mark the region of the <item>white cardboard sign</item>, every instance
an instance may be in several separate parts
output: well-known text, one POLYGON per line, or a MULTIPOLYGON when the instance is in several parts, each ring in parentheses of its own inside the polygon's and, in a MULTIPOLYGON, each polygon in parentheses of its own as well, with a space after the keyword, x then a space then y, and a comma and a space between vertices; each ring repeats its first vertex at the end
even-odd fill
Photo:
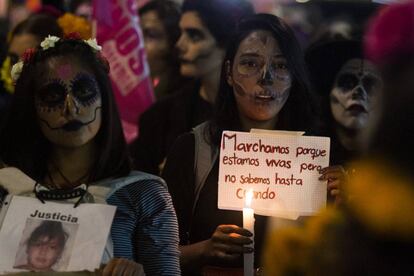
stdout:
POLYGON ((262 133, 258 132, 252 133, 243 132, 225 131, 222 136, 220 155, 218 200, 218 209, 235 210, 242 210, 245 204, 245 195, 249 190, 253 190, 254 194, 251 207, 260 215, 294 218, 313 214, 326 205, 326 181, 319 180, 320 175, 318 170, 329 165, 330 138, 324 137, 299 136, 296 132, 291 135, 262 133))
POLYGON ((100 204, 81 204, 74 209, 74 204, 65 204, 48 201, 44 204, 35 198, 13 196, 9 204, 0 232, 0 274, 8 272, 15 272, 27 270, 66 271, 76 271, 87 270, 92 271, 99 267, 107 240, 116 208, 115 206, 100 204))

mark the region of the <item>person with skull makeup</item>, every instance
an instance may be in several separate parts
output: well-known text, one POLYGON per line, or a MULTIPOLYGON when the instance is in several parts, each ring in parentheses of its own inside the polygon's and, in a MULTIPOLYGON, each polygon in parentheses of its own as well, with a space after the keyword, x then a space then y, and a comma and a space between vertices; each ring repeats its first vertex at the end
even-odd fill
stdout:
POLYGON ((331 145, 330 164, 337 165, 331 167, 329 172, 325 172, 328 183, 337 181, 345 176, 344 166, 350 161, 358 157, 362 151, 364 136, 364 130, 377 114, 378 98, 382 85, 382 81, 379 73, 373 64, 364 58, 359 41, 349 40, 333 40, 316 43, 307 50, 306 58, 315 88, 321 97, 322 116, 326 135, 331 137, 331 145))
MULTIPOLYGON (((394 3, 381 8, 368 24, 364 39, 364 58, 375 64, 381 74, 383 86, 379 94, 375 108, 375 116, 369 115, 369 120, 364 127, 364 156, 351 164, 355 171, 344 188, 344 192, 349 195, 344 203, 344 208, 323 211, 304 227, 287 229, 275 233, 267 242, 265 275, 334 275, 338 276, 359 275, 414 275, 412 256, 414 245, 414 170, 414 119, 414 30, 411 25, 414 20, 414 1, 404 1, 400 3, 394 3)), ((324 58, 335 57, 328 52, 324 58)))
MULTIPOLYGON (((184 272, 193 275, 206 266, 233 267, 240 272, 243 252, 252 252, 245 246, 251 243, 251 233, 242 228, 242 212, 222 210, 217 209, 218 191, 218 175, 219 165, 218 158, 213 158, 211 170, 206 172, 202 184, 198 185, 196 152, 202 152, 198 146, 203 142, 196 142, 196 133, 198 129, 203 140, 210 150, 209 154, 217 156, 223 130, 248 131, 252 128, 275 130, 305 131, 310 134, 315 132, 315 108, 301 48, 290 27, 276 16, 265 14, 258 14, 242 20, 236 33, 227 50, 222 69, 219 91, 212 120, 196 128, 193 132, 182 135, 175 143, 168 157, 163 174, 169 188, 177 214, 180 232, 181 256, 181 264, 184 272), (201 190, 198 194, 195 189, 201 190)), ((255 216, 255 249, 256 267, 258 267, 267 221, 264 216, 255 216)))
POLYGON ((177 137, 188 131, 193 127, 209 119, 212 114, 212 106, 217 94, 220 76, 220 67, 222 63, 226 46, 234 30, 239 19, 247 15, 253 14, 253 7, 247 0, 187 0, 183 2, 181 18, 179 24, 181 34, 176 45, 179 52, 181 75, 193 79, 179 91, 175 92, 172 96, 157 102, 140 117, 139 130, 139 137, 131 144, 131 152, 134 159, 135 167, 140 170, 155 174, 159 174, 162 168, 169 150, 177 137))
POLYGON ((60 198, 76 202, 75 207, 82 202, 111 204, 117 207, 111 230, 113 251, 108 241, 105 257, 109 263, 105 266, 104 275, 141 275, 142 268, 147 275, 176 275, 180 273, 179 262, 177 221, 172 203, 164 182, 160 178, 143 173, 131 171, 130 161, 108 75, 109 69, 107 62, 100 54, 100 48, 94 40, 85 41, 74 35, 65 39, 54 37, 47 37, 37 49, 27 51, 21 64, 13 68, 21 68, 16 84, 15 93, 11 105, 11 115, 0 133, 0 156, 8 166, 17 168, 36 182, 36 184, 11 183, 2 182, 12 194, 35 196, 43 200, 60 198))

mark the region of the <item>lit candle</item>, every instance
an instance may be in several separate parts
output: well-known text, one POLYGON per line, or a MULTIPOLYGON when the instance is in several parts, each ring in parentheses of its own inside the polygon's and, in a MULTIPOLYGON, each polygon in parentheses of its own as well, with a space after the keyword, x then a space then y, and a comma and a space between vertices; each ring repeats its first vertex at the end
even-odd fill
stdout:
MULTIPOLYGON (((247 229, 248 230, 253 234, 252 238, 254 242, 254 211, 251 207, 251 204, 253 196, 253 192, 251 189, 246 193, 245 206, 243 209, 243 228, 247 229)), ((244 276, 250 276, 254 275, 254 253, 245 253, 244 256, 244 276)), ((252 244, 248 246, 254 248, 254 244, 252 244)))

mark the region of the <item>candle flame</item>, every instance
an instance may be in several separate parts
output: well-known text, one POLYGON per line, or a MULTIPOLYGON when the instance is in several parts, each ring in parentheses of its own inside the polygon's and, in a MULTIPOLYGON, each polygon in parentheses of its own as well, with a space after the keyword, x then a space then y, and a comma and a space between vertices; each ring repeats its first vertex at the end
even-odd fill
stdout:
POLYGON ((250 207, 252 202, 253 196, 253 190, 251 189, 246 193, 245 200, 245 205, 246 207, 250 207))

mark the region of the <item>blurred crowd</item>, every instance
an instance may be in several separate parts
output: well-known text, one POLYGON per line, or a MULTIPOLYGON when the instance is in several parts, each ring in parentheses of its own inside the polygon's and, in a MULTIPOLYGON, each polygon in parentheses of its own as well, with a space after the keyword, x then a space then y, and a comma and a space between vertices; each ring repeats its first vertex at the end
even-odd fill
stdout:
MULTIPOLYGON (((111 59, 101 53, 100 41, 94 40, 97 29, 92 0, 72 0, 68 1, 10 1, 0 32, 0 160, 4 169, 13 167, 42 185, 52 194, 56 191, 71 193, 85 183, 90 197, 81 197, 79 202, 91 202, 104 192, 91 186, 110 188, 102 202, 118 206, 111 232, 113 248, 103 271, 104 275, 199 275, 243 275, 243 255, 253 253, 250 244, 255 243, 255 275, 413 275, 412 252, 414 248, 414 166, 413 162, 414 118, 414 0, 384 5, 360 1, 313 1, 303 4, 286 1, 210 0, 183 0, 117 1, 130 4, 139 23, 145 54, 142 64, 148 64, 151 87, 142 93, 150 93, 153 102, 135 121, 138 134, 133 140, 125 140, 119 97, 112 93, 118 79, 111 76, 111 59), (247 131, 253 129, 304 131, 306 135, 331 137, 330 165, 320 171, 320 179, 327 183, 327 208, 314 216, 301 219, 283 227, 272 227, 272 218, 256 215, 255 235, 242 227, 242 212, 217 209, 220 139, 224 130, 247 131)), ((0 177, 0 205, 6 194, 22 194, 39 197, 33 187, 20 186, 0 177)), ((27 270, 48 271, 52 266, 40 268, 28 260, 27 270)))

